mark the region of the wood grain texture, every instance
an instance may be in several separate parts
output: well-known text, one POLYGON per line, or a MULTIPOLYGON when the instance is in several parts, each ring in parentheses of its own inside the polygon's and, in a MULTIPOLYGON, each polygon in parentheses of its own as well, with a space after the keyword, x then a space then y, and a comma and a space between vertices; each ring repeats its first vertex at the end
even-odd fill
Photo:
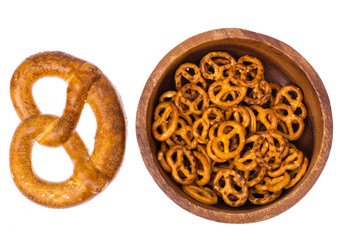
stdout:
POLYGON ((309 63, 297 52, 286 44, 271 37, 245 30, 230 28, 209 31, 190 38, 181 43, 169 52, 158 64, 150 76, 145 86, 138 105, 136 123, 137 139, 144 163, 155 181, 168 197, 181 207, 194 214, 210 220, 229 223, 246 223, 260 221, 273 217, 285 211, 298 202, 312 187, 320 175, 326 163, 331 148, 333 123, 330 102, 325 88, 319 76, 309 63), (294 84, 301 88, 304 94, 304 102, 308 109, 308 116, 305 121, 306 127, 302 137, 295 143, 310 160, 308 171, 301 181, 293 188, 287 191, 277 200, 267 205, 257 206, 246 204, 239 208, 231 208, 222 203, 212 206, 208 206, 195 201, 183 192, 180 187, 162 169, 156 159, 156 153, 159 148, 159 143, 152 137, 151 130, 153 111, 158 102, 158 96, 166 90, 175 89, 174 74, 178 66, 186 62, 199 63, 202 57, 210 51, 226 51, 236 58, 246 54, 252 55, 260 59, 264 66, 266 79, 270 82, 275 82, 281 85, 294 84))

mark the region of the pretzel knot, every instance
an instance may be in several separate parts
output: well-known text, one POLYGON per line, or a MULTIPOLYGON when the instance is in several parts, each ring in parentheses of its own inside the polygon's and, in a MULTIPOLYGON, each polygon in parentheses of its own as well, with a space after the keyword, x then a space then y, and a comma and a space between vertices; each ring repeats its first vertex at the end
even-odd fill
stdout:
POLYGON ((43 52, 27 58, 14 72, 11 82, 11 97, 16 111, 22 122, 18 126, 13 137, 10 149, 10 164, 13 180, 21 192, 32 201, 45 206, 57 208, 70 207, 85 202, 103 190, 116 174, 121 164, 125 149, 126 127, 126 121, 122 106, 121 100, 116 91, 107 78, 97 67, 85 61, 61 52, 43 52), (42 145, 54 147, 63 146, 73 163, 74 167, 73 175, 68 179, 62 182, 49 182, 38 177, 32 168, 31 153, 35 141, 42 145), (32 85, 42 77, 59 77, 68 83, 65 109, 60 117, 41 113, 32 96, 32 85), (84 143, 76 131, 76 127, 86 101, 93 111, 97 121, 97 129, 95 139, 94 150, 90 156, 84 143))
POLYGON ((222 170, 217 173, 214 179, 214 190, 222 195, 223 199, 229 206, 233 207, 237 207, 242 205, 246 202, 248 195, 248 188, 244 179, 239 173, 234 170, 226 169, 227 170, 222 170))
POLYGON ((227 78, 228 76, 228 72, 232 65, 233 65, 237 62, 236 61, 229 53, 225 52, 210 52, 201 59, 200 64, 201 73, 206 79, 217 80, 222 80, 227 78))
POLYGON ((241 152, 245 144, 245 131, 241 124, 234 121, 225 121, 219 125, 217 137, 213 139, 211 147, 216 156, 222 159, 227 160, 234 157, 241 152))

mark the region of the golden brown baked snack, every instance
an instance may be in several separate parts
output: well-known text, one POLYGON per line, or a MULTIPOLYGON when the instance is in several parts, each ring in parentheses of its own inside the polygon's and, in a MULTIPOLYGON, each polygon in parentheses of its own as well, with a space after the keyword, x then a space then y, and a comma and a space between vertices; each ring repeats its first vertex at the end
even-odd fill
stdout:
POLYGON ((232 207, 239 207, 248 202, 257 205, 267 204, 274 201, 281 196, 283 189, 289 189, 299 182, 306 171, 309 161, 299 149, 291 142, 300 138, 305 128, 304 120, 307 113, 301 90, 297 87, 292 85, 282 86, 269 82, 265 79, 266 71, 260 59, 248 55, 240 56, 237 61, 231 54, 225 52, 209 52, 201 60, 198 65, 191 63, 184 63, 176 70, 174 78, 176 88, 161 94, 158 105, 155 110, 153 126, 157 128, 158 133, 152 135, 161 142, 161 148, 158 152, 158 161, 164 171, 170 173, 173 178, 189 196, 204 204, 213 205, 220 200, 232 207), (173 106, 170 111, 163 111, 163 115, 168 114, 160 128, 158 122, 158 108, 167 104, 173 106), (159 133, 163 135, 162 140, 157 136, 159 133), (178 126, 171 129, 170 124, 178 126))
POLYGON ((14 134, 10 149, 10 164, 13 180, 20 191, 31 200, 44 206, 58 208, 70 207, 84 202, 95 196, 105 188, 116 175, 124 156, 126 136, 126 119, 121 100, 119 95, 106 76, 95 66, 85 61, 62 52, 43 52, 31 56, 21 63, 15 71, 11 80, 11 97, 16 111, 21 121, 14 134), (54 147, 63 146, 73 162, 74 167, 73 176, 62 182, 49 182, 38 177, 32 168, 31 157, 32 148, 36 140, 41 145, 54 147), (37 106, 32 95, 32 85, 42 77, 59 77, 68 83, 65 109, 60 117, 42 113, 37 106), (97 129, 95 139, 94 149, 91 156, 85 145, 76 131, 76 127, 85 103, 89 104, 95 115, 97 123, 97 129))

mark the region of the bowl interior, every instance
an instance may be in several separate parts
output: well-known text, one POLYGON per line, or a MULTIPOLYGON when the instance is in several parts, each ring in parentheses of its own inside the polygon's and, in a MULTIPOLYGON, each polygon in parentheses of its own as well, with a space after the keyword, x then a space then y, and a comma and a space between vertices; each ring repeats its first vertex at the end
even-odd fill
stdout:
POLYGON ((150 95, 146 113, 146 134, 151 152, 152 158, 155 162, 156 166, 162 177, 166 182, 178 195, 177 197, 169 196, 171 198, 181 197, 192 203, 200 206, 204 209, 214 210, 222 212, 241 213, 267 208, 283 199, 290 197, 289 193, 293 191, 300 186, 313 167, 320 150, 323 132, 323 122, 320 102, 308 74, 304 71, 296 61, 279 49, 283 48, 283 46, 274 46, 261 41, 250 39, 230 38, 203 42, 187 49, 181 53, 177 52, 174 57, 168 57, 166 62, 162 62, 162 67, 159 71, 158 78, 150 95), (156 160, 157 151, 160 149, 160 143, 154 139, 151 133, 151 126, 153 119, 153 112, 158 103, 159 96, 164 92, 170 90, 175 90, 174 77, 175 71, 182 63, 189 62, 194 63, 198 65, 202 57, 211 51, 225 51, 229 53, 236 59, 243 55, 248 54, 256 57, 260 59, 264 65, 265 79, 269 82, 275 82, 282 86, 290 84, 294 84, 302 90, 304 97, 304 102, 308 110, 308 115, 305 121, 305 129, 301 138, 295 142, 296 147, 303 151, 310 161, 307 173, 297 185, 291 189, 284 192, 279 199, 269 204, 262 206, 256 206, 248 202, 239 208, 232 208, 228 206, 220 200, 218 204, 213 206, 208 206, 198 202, 184 193, 176 182, 172 180, 171 176, 164 171, 156 160))

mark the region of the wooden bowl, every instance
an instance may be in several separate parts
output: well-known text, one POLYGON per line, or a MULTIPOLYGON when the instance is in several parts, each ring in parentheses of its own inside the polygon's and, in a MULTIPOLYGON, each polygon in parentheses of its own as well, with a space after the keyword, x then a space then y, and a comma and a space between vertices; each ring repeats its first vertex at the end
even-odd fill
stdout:
POLYGON ((207 219, 221 222, 234 223, 246 223, 264 220, 277 215, 285 211, 295 204, 307 193, 317 180, 325 165, 330 151, 332 140, 332 114, 328 95, 320 78, 308 62, 297 52, 285 43, 270 37, 260 34, 240 29, 218 29, 196 35, 181 43, 169 52, 158 64, 150 76, 145 86, 138 105, 136 123, 137 139, 145 165, 155 181, 168 197, 181 207, 192 213, 207 219), (182 191, 180 186, 162 169, 156 158, 159 147, 159 142, 153 138, 151 131, 154 109, 158 103, 159 95, 168 90, 175 89, 174 78, 175 71, 182 63, 189 62, 198 64, 203 56, 212 51, 225 51, 237 58, 245 54, 253 55, 261 60, 264 66, 266 81, 275 82, 281 85, 294 84, 301 88, 304 94, 304 102, 308 109, 308 116, 305 120, 306 128, 301 138, 296 141, 296 145, 309 158, 310 162, 307 172, 299 183, 294 187, 283 192, 280 198, 268 205, 258 206, 248 203, 238 208, 231 208, 219 201, 217 205, 210 206, 197 202, 182 191))

